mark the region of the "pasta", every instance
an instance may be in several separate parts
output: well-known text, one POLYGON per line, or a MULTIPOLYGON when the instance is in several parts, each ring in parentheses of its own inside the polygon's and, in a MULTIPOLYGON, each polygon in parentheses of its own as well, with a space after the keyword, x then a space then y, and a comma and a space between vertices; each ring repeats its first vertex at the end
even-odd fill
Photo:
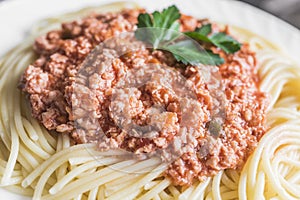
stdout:
MULTIPOLYGON (((202 182, 197 182, 189 187, 176 187, 172 185, 171 181, 162 176, 162 172, 167 168, 167 164, 162 164, 154 158, 142 161, 128 159, 125 152, 118 150, 111 150, 107 152, 100 152, 95 149, 95 145, 91 144, 73 145, 68 136, 49 132, 32 118, 24 96, 17 88, 19 78, 25 67, 33 61, 35 56, 31 49, 32 42, 35 37, 57 27, 63 20, 67 21, 90 12, 91 8, 45 21, 33 29, 33 33, 28 39, 5 55, 0 62, 0 136, 0 174, 1 186, 13 192, 39 199, 135 199, 265 199, 299 199, 300 193, 298 189, 300 185, 300 111, 300 70, 299 66, 283 56, 277 48, 257 36, 252 35, 238 28, 234 29, 235 33, 243 40, 248 42, 257 53, 260 64, 259 75, 262 79, 261 90, 270 94, 267 122, 270 129, 260 141, 257 148, 251 156, 241 171, 233 170, 220 171, 217 175, 202 182)), ((111 11, 129 5, 119 4, 113 4, 96 9, 96 11, 111 11)))

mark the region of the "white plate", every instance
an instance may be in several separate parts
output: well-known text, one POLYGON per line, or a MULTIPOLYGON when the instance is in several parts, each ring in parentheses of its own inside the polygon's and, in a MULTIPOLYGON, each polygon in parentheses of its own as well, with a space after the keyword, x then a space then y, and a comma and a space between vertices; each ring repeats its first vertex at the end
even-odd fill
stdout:
MULTIPOLYGON (((242 2, 226 0, 191 0, 187 1, 177 0, 152 0, 150 1, 137 1, 141 6, 146 8, 151 11, 156 9, 160 9, 166 7, 171 4, 176 4, 183 13, 189 14, 201 18, 209 18, 214 21, 233 25, 247 29, 265 38, 274 43, 278 46, 292 58, 300 64, 299 48, 300 40, 300 30, 271 15, 242 2)), ((49 1, 29 0, 6 0, 0 4, 0 57, 23 40, 26 36, 26 34, 35 23, 41 19, 80 9, 88 6, 99 5, 111 2, 115 2, 117 0, 82 0, 78 1, 70 0, 53 0, 49 1)), ((0 199, 6 199, 23 200, 27 198, 16 195, 0 188, 0 199)))

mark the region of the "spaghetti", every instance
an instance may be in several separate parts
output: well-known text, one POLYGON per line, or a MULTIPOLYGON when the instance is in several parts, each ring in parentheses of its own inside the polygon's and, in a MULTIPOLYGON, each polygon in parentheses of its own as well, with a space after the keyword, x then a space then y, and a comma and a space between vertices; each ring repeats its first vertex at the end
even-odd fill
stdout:
MULTIPOLYGON (((36 58, 31 49, 33 38, 56 27, 64 20, 70 20, 91 11, 88 9, 53 19, 49 19, 47 28, 39 25, 35 28, 31 37, 5 55, 0 63, 0 120, 0 170, 1 186, 13 192, 28 196, 33 196, 34 199, 166 199, 296 199, 300 197, 299 189, 300 179, 300 138, 299 134, 300 126, 299 120, 300 116, 300 73, 299 66, 287 59, 275 48, 259 37, 249 34, 239 29, 235 29, 237 35, 249 43, 252 49, 257 52, 258 60, 260 64, 259 75, 262 81, 260 86, 261 90, 271 95, 271 102, 268 109, 267 121, 270 129, 260 141, 257 148, 247 161, 241 172, 234 170, 220 171, 217 175, 202 182, 196 182, 188 187, 179 187, 172 185, 171 181, 165 178, 162 173, 166 170, 167 166, 154 158, 141 161, 126 159, 125 152, 118 150, 111 150, 107 152, 101 152, 97 151, 94 144, 85 144, 73 145, 68 136, 61 134, 57 135, 49 132, 32 117, 24 96, 17 88, 19 78, 25 68, 36 58)), ((98 9, 99 12, 110 11, 126 6, 114 4, 98 9)))

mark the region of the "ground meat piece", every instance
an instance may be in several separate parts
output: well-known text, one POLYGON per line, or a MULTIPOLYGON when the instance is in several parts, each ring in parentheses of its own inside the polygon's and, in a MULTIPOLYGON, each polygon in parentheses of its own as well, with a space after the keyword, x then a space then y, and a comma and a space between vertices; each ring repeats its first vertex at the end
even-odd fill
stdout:
POLYGON ((181 31, 185 30, 186 31, 194 31, 196 27, 200 26, 201 24, 198 19, 195 18, 191 16, 186 15, 182 15, 180 19, 181 29, 181 31))
POLYGON ((64 73, 68 59, 68 57, 61 55, 57 53, 54 54, 50 56, 50 60, 47 64, 46 66, 46 70, 50 72, 48 73, 55 75, 53 76, 59 77, 64 75, 64 73))
MULTIPOLYGON (((111 148, 121 148, 138 154, 158 152, 163 161, 173 161, 165 172, 165 176, 170 177, 175 185, 191 185, 195 179, 202 180, 215 174, 220 170, 230 168, 235 169, 243 165, 245 161, 265 132, 266 95, 258 89, 259 79, 257 73, 257 65, 255 55, 249 48, 248 44, 243 44, 240 51, 229 55, 217 48, 208 46, 214 53, 218 53, 226 62, 217 68, 208 66, 211 71, 216 70, 220 75, 221 85, 216 84, 214 90, 209 89, 208 83, 198 66, 185 65, 175 60, 171 53, 157 50, 153 51, 148 50, 144 44, 136 40, 129 34, 114 40, 109 40, 112 36, 116 36, 123 32, 136 30, 137 16, 145 10, 125 10, 118 13, 94 14, 79 20, 62 24, 62 29, 50 32, 36 39, 34 47, 39 59, 27 67, 20 81, 20 87, 28 96, 32 109, 32 115, 37 119, 49 130, 55 130, 59 133, 69 134, 77 143, 97 143, 100 150, 111 148), (225 119, 221 125, 214 117, 216 113, 224 113, 225 119), (225 88, 223 97, 217 89, 221 86, 225 88), (98 45, 105 40, 105 44, 98 45)), ((196 28, 208 23, 208 20, 199 20, 190 16, 182 15, 180 21, 180 31, 192 31, 196 28)), ((214 33, 221 29, 214 23, 212 27, 214 33)), ((229 33, 228 27, 224 30, 229 33)))
POLYGON ((39 54, 51 55, 53 53, 58 51, 61 38, 61 31, 52 31, 43 36, 42 36, 36 39, 34 46, 34 50, 39 54))
POLYGON ((42 122, 44 125, 48 130, 52 130, 56 128, 57 127, 57 123, 56 119, 58 118, 59 114, 58 110, 51 108, 50 108, 45 111, 47 112, 43 112, 41 118, 42 116, 42 122))
POLYGON ((24 77, 26 77, 26 85, 21 87, 28 89, 27 90, 28 92, 34 94, 39 94, 43 92, 47 87, 52 76, 51 74, 46 73, 41 69, 32 65, 30 65, 26 70, 25 74, 24 72, 24 77))
POLYGON ((41 96, 37 94, 34 94, 30 95, 30 100, 32 111, 33 116, 37 118, 39 118, 39 113, 41 113, 45 110, 42 109, 45 107, 44 104, 41 99, 41 96))

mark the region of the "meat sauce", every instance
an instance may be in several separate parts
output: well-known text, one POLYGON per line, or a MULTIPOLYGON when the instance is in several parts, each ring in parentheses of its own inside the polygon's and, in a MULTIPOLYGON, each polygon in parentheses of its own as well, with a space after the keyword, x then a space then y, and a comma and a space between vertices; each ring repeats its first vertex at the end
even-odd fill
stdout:
MULTIPOLYGON (((213 91, 209 90, 201 71, 198 67, 177 62, 169 52, 149 50, 144 44, 129 37, 117 40, 112 44, 98 45, 104 41, 123 32, 130 32, 136 30, 137 16, 144 10, 125 10, 118 13, 98 14, 93 14, 83 19, 63 24, 61 30, 52 31, 36 39, 34 49, 38 57, 36 61, 27 67, 20 81, 20 87, 27 95, 32 108, 32 115, 49 130, 54 130, 58 133, 68 134, 78 143, 97 143, 100 150, 111 148, 121 148, 137 154, 154 152, 158 150, 162 150, 171 145, 173 151, 161 151, 160 155, 163 160, 168 160, 175 155, 173 161, 165 172, 165 176, 170 178, 175 185, 190 185, 195 180, 203 180, 223 169, 235 169, 242 166, 265 132, 266 95, 258 89, 259 82, 255 53, 250 50, 248 44, 243 44, 241 50, 233 54, 228 55, 219 49, 210 47, 212 51, 219 54, 226 62, 217 68, 223 86, 224 100, 223 105, 225 117, 216 135, 212 135, 209 126, 213 124, 213 91)), ((182 14, 180 21, 182 31, 192 31, 197 27, 201 27, 208 20, 200 20, 182 14)), ((220 29, 214 23, 213 29, 220 29)))

